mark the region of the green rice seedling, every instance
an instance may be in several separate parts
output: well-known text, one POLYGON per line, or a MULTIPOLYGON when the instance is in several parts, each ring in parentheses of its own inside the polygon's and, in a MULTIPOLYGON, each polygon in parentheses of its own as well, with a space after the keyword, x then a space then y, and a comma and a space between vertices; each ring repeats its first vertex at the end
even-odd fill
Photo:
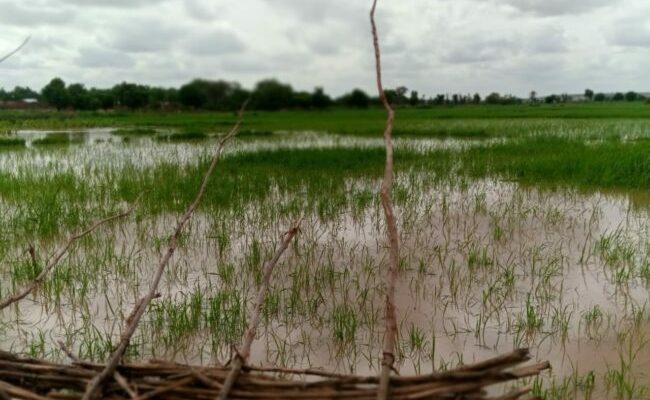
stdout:
POLYGON ((36 334, 31 333, 31 338, 29 341, 27 353, 28 356, 35 359, 41 359, 45 357, 46 353, 46 342, 44 330, 38 329, 36 334))
POLYGON ((111 134, 119 136, 153 136, 157 134, 157 130, 153 128, 139 127, 141 128, 124 128, 112 130, 111 134))
POLYGON ((263 310, 262 308, 264 319, 267 325, 272 318, 276 318, 280 313, 281 301, 281 291, 276 289, 271 289, 268 293, 263 305, 263 310))
POLYGON ((261 281, 262 268, 263 266, 262 247, 260 243, 257 239, 254 239, 248 249, 248 253, 246 253, 245 258, 245 265, 246 271, 254 277, 256 285, 259 285, 261 281))
POLYGON ((67 133, 51 133, 42 138, 34 140, 31 144, 34 146, 61 145, 66 145, 84 142, 78 135, 67 133))
POLYGON ((622 361, 621 362, 618 367, 608 367, 604 380, 609 391, 612 391, 616 399, 627 400, 645 399, 650 393, 650 389, 647 385, 639 384, 636 380, 629 378, 632 372, 629 365, 622 361))
POLYGON ((208 136, 205 132, 201 131, 193 130, 189 130, 189 131, 174 133, 165 134, 156 136, 156 139, 160 141, 176 142, 204 140, 208 138, 208 136))
POLYGON ((78 351, 78 355, 80 359, 92 361, 103 361, 112 352, 113 346, 111 335, 102 331, 94 326, 90 326, 90 329, 83 329, 78 351))
POLYGON ((24 139, 20 138, 6 137, 0 136, 0 148, 6 147, 8 148, 12 148, 23 147, 26 145, 26 141, 24 139))
POLYGON ((428 344, 426 338, 426 336, 423 330, 414 324, 409 325, 408 336, 409 339, 408 344, 408 348, 411 354, 423 354, 428 344))
POLYGON ((494 265, 494 260, 489 253, 489 249, 486 247, 480 248, 472 247, 469 251, 467 258, 467 266, 470 271, 475 271, 481 269, 486 269, 494 265))
POLYGON ((568 400, 581 399, 588 400, 592 399, 595 387, 596 378, 594 372, 592 371, 580 376, 575 367, 571 375, 563 378, 559 383, 554 377, 549 384, 545 384, 544 379, 539 377, 535 377, 532 386, 531 394, 536 398, 547 400, 568 400))
POLYGON ((650 283, 650 263, 647 259, 642 265, 639 271, 639 274, 642 279, 648 284, 650 283))
POLYGON ((267 130, 244 129, 243 129, 238 133, 238 137, 241 138, 255 138, 266 137, 264 138, 270 137, 274 135, 274 132, 267 130))
POLYGON ((556 307, 552 305, 552 310, 551 327, 555 335, 559 335, 563 346, 568 341, 569 335, 569 331, 571 327, 571 320, 573 313, 568 306, 561 307, 561 305, 556 307))
POLYGON ((209 300, 207 314, 207 326, 211 333, 212 345, 212 349, 217 349, 224 345, 238 343, 244 333, 246 322, 246 308, 243 294, 236 290, 229 289, 219 291, 216 295, 209 300))
POLYGON ((33 281, 42 271, 42 267, 39 263, 32 260, 28 260, 19 260, 13 263, 11 272, 12 282, 14 289, 19 285, 29 282, 33 281))
POLYGON ((524 310, 524 315, 519 320, 517 329, 522 332, 526 332, 526 335, 531 336, 535 333, 540 331, 544 325, 543 319, 539 312, 539 309, 532 303, 530 294, 528 294, 524 310))
POLYGON ((166 347, 173 348, 180 344, 180 340, 184 339, 195 333, 202 327, 203 315, 203 295, 201 291, 197 289, 189 298, 185 298, 180 301, 175 301, 172 299, 167 299, 151 304, 149 312, 152 316, 153 325, 157 333, 161 338, 166 347))
POLYGON ((236 274, 235 265, 228 263, 217 263, 217 274, 221 281, 224 287, 231 287, 235 282, 236 274))
POLYGON ((625 267, 633 263, 636 252, 634 246, 624 235, 623 230, 619 229, 611 233, 601 236, 596 243, 596 250, 607 266, 616 268, 625 267))
POLYGON ((354 343, 358 327, 357 314, 354 310, 347 305, 345 304, 335 306, 330 315, 330 321, 332 336, 337 343, 341 345, 350 345, 354 343))
POLYGON ((635 375, 636 370, 635 366, 639 353, 648 345, 649 341, 645 339, 644 334, 631 331, 618 333, 618 340, 620 345, 618 365, 607 365, 607 370, 604 378, 608 393, 613 392, 616 399, 629 400, 643 399, 650 395, 650 386, 643 383, 637 382, 635 375))
POLYGON ((604 319, 604 315, 601 309, 598 305, 597 304, 582 314, 582 318, 584 322, 587 334, 590 338, 594 338, 594 335, 597 335, 598 332, 603 323, 604 319))

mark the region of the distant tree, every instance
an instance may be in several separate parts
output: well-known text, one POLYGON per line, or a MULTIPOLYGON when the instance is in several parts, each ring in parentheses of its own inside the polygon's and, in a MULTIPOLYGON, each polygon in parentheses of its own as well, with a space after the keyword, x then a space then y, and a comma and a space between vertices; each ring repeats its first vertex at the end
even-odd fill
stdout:
POLYGON ((89 90, 89 95, 93 104, 94 102, 93 109, 100 109, 108 110, 114 108, 116 102, 115 97, 113 90, 109 89, 99 89, 93 88, 89 90))
POLYGON ((69 102, 70 106, 78 110, 88 110, 92 108, 90 103, 90 97, 88 91, 83 84, 79 83, 71 84, 67 87, 69 102))
POLYGON ((560 96, 559 96, 555 94, 551 94, 553 95, 546 96, 544 100, 545 103, 548 104, 552 104, 559 103, 561 100, 560 96))
POLYGON ((639 94, 633 91, 630 91, 625 94, 625 100, 629 102, 637 101, 639 98, 639 94))
POLYGON ((235 82, 229 82, 221 80, 213 81, 200 79, 196 79, 180 87, 178 94, 178 98, 181 104, 188 107, 203 109, 222 110, 229 110, 233 108, 233 97, 241 88, 239 84, 235 82))
POLYGON ((118 104, 122 106, 127 107, 132 110, 134 110, 142 108, 148 104, 148 88, 145 86, 123 82, 112 89, 118 104))
POLYGON ((370 99, 368 95, 364 91, 360 89, 355 89, 351 92, 343 96, 339 99, 340 103, 345 106, 355 108, 368 108, 370 104, 370 99))
POLYGON ((437 105, 441 105, 445 104, 445 95, 443 94, 439 94, 433 99, 433 103, 437 105))
POLYGON ((16 86, 12 91, 8 94, 11 100, 18 101, 28 99, 40 99, 40 95, 29 87, 16 86))
POLYGON ((596 93, 594 97, 594 101, 599 102, 604 102, 606 99, 606 95, 603 93, 596 93))
POLYGON ((493 92, 494 93, 490 93, 485 99, 485 102, 488 104, 501 104, 502 100, 501 96, 499 93, 493 92))
POLYGON ((408 103, 408 97, 407 99, 406 95, 408 92, 408 88, 404 86, 400 86, 395 89, 396 98, 394 100, 394 104, 399 105, 404 105, 408 103))
POLYGON ((479 93, 475 93, 472 100, 474 104, 480 104, 481 102, 481 97, 479 93))
POLYGON ((183 106, 195 108, 203 108, 207 106, 208 100, 208 96, 203 84, 201 80, 197 79, 189 83, 181 86, 178 93, 180 102, 183 106))
POLYGON ((292 106, 297 108, 304 109, 310 109, 312 106, 312 97, 311 93, 307 92, 295 92, 293 95, 292 106))
POLYGON ((531 90, 529 97, 530 103, 534 104, 537 103, 538 99, 537 98, 537 92, 533 90, 532 92, 531 90))
POLYGON ((330 97, 326 95, 322 87, 316 87, 312 93, 311 98, 312 106, 317 109, 323 109, 328 107, 333 103, 330 97))
POLYGON ((258 82, 252 94, 253 107, 256 109, 272 111, 289 108, 292 106, 294 93, 292 87, 287 84, 283 84, 274 79, 269 79, 258 82))
POLYGON ((43 88, 41 93, 44 100, 50 105, 54 107, 58 110, 66 108, 69 104, 69 99, 68 94, 65 83, 62 79, 58 78, 54 78, 43 88))
POLYGON ((417 91, 413 90, 412 90, 410 94, 409 103, 412 106, 416 106, 420 103, 419 94, 417 91))
POLYGON ((625 100, 625 95, 622 93, 618 92, 613 96, 613 100, 616 101, 621 101, 625 100))
POLYGON ((584 95, 590 101, 594 99, 594 91, 590 89, 586 89, 584 95))

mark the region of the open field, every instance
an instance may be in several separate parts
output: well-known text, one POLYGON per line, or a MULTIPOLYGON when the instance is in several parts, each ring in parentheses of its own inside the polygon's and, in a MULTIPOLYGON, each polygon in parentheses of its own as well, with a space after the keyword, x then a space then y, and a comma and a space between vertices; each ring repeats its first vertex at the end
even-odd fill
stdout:
MULTIPOLYGON (((396 128, 396 179, 394 192, 402 246, 398 292, 398 367, 402 373, 427 373, 488 357, 528 346, 538 360, 551 360, 553 371, 532 382, 535 393, 546 399, 650 399, 650 106, 638 103, 553 106, 492 106, 398 110, 396 128)), ((152 303, 127 353, 130 360, 161 358, 204 364, 226 363, 231 357, 231 346, 240 342, 261 275, 262 264, 273 253, 283 232, 300 215, 306 216, 301 230, 276 272, 264 309, 260 336, 253 349, 252 363, 296 368, 315 367, 342 372, 375 373, 380 369, 383 329, 383 273, 386 263, 384 220, 377 192, 383 169, 382 111, 250 113, 240 137, 229 146, 160 286, 161 297, 152 303)), ((219 137, 235 121, 232 114, 188 113, 64 114, 2 111, 0 119, 0 157, 0 299, 31 281, 66 237, 95 220, 127 209, 143 193, 132 217, 112 223, 78 242, 34 295, 0 313, 0 349, 53 360, 65 360, 59 340, 82 359, 104 361, 119 338, 128 313, 145 290, 176 219, 194 197, 219 137), (25 251, 32 243, 36 250, 35 260, 25 251)))

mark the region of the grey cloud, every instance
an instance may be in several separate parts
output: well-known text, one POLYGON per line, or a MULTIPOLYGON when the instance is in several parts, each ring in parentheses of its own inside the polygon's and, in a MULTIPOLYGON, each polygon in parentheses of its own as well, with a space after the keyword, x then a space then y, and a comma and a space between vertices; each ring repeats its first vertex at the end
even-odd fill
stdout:
POLYGON ((183 3, 185 10, 190 17, 197 20, 202 21, 211 21, 217 17, 220 9, 220 6, 211 1, 199 0, 184 0, 183 3))
POLYGON ((112 68, 132 68, 135 64, 133 58, 127 54, 109 49, 102 49, 90 47, 82 48, 76 61, 78 66, 86 68, 101 68, 105 69, 112 68))
POLYGON ((535 54, 563 53, 568 51, 567 39, 563 29, 555 27, 545 27, 536 31, 532 32, 527 40, 527 50, 532 53, 535 54))
POLYGON ((17 4, 13 2, 5 1, 0 3, 0 22, 10 25, 19 26, 28 26, 59 25, 67 23, 73 19, 74 15, 70 10, 44 7, 24 7, 21 2, 17 4))
POLYGON ((227 30, 219 29, 189 36, 185 42, 183 47, 195 55, 205 56, 209 56, 240 53, 245 50, 245 45, 241 39, 234 33, 227 30))
POLYGON ((327 2, 323 2, 299 0, 263 0, 272 8, 278 10, 278 12, 286 15, 288 13, 295 15, 300 19, 306 23, 314 23, 321 22, 328 19, 348 19, 357 15, 367 15, 367 8, 369 5, 358 2, 343 0, 330 0, 327 2))
POLYGON ((647 23, 645 18, 629 18, 614 22, 614 27, 609 37, 610 43, 618 46, 629 47, 650 47, 650 24, 647 23))
POLYGON ((111 43, 115 49, 131 53, 136 53, 165 52, 171 49, 178 41, 184 37, 186 33, 181 27, 170 25, 165 25, 164 21, 159 21, 151 19, 139 20, 134 19, 123 25, 115 28, 115 35, 111 43))
POLYGON ((88 7, 118 8, 131 8, 140 7, 146 5, 151 6, 155 6, 167 2, 167 0, 57 0, 62 4, 69 4, 77 6, 88 7))
POLYGON ((555 16, 564 15, 585 13, 604 6, 610 5, 617 0, 492 0, 500 3, 504 3, 522 12, 527 12, 543 16, 555 16))
MULTIPOLYGON (((64 76, 87 85, 109 85, 126 80, 158 85, 177 85, 195 77, 234 79, 249 87, 264 77, 275 76, 305 91, 322 84, 336 96, 355 86, 374 93, 373 59, 368 16, 370 2, 354 0, 51 0, 0 0, 0 22, 4 26, 2 48, 9 48, 30 34, 33 42, 19 56, 2 65, 3 86, 28 85, 38 88, 54 75, 64 76)), ((387 86, 404 85, 424 93, 494 91, 525 95, 533 88, 539 92, 568 91, 575 86, 606 90, 608 85, 644 86, 645 62, 650 44, 650 28, 644 19, 650 10, 647 0, 410 0, 406 1, 381 1, 377 13, 387 86)))
POLYGON ((507 58, 519 52, 521 45, 515 40, 504 38, 498 38, 494 39, 484 39, 472 41, 460 42, 452 46, 450 51, 443 55, 442 60, 448 63, 472 63, 492 61, 507 58))

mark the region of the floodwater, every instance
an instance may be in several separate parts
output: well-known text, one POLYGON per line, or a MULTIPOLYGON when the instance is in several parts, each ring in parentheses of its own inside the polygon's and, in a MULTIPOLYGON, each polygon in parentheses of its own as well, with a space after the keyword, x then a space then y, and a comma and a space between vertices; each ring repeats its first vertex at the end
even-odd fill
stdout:
MULTIPOLYGON (((396 201, 401 240, 400 280, 397 288, 399 336, 398 368, 402 374, 425 373, 483 359, 521 347, 529 347, 536 361, 550 360, 553 370, 544 376, 544 384, 561 386, 574 377, 572 391, 586 397, 577 381, 592 373, 595 378, 594 398, 616 398, 613 380, 616 371, 625 371, 624 379, 638 388, 650 385, 650 218, 650 206, 631 193, 535 188, 493 179, 439 181, 424 171, 399 176, 397 186, 407 188, 408 195, 396 201)), ((358 210, 346 205, 330 220, 306 214, 299 237, 278 266, 251 362, 255 364, 372 374, 379 370, 383 332, 383 279, 387 259, 381 206, 375 200, 358 210)), ((237 344, 258 285, 256 277, 262 262, 270 256, 292 218, 279 212, 277 205, 292 200, 278 190, 267 199, 247 206, 243 213, 203 211, 195 216, 160 286, 161 296, 149 310, 135 338, 130 355, 132 359, 163 358, 200 364, 224 364, 231 355, 231 344, 237 344), (202 300, 195 319, 190 304, 193 295, 202 300)), ((167 215, 131 219, 102 230, 75 248, 60 266, 61 276, 44 290, 0 314, 0 349, 63 360, 64 356, 57 343, 63 341, 83 358, 103 359, 119 336, 129 310, 146 289, 177 216, 167 215)), ((97 166, 118 170, 135 159, 143 169, 171 157, 181 163, 205 154, 205 144, 171 144, 123 144, 112 141, 110 136, 61 152, 2 154, 0 171, 50 166, 50 172, 71 169, 82 175, 90 172, 78 166, 93 161, 97 166)), ((236 144, 229 152, 288 147, 297 149, 312 146, 381 146, 381 141, 307 133, 236 144)), ((11 264, 25 257, 21 245, 8 250, 0 271, 2 295, 11 290, 11 264)), ((453 141, 403 140, 398 145, 425 149, 434 146, 464 146, 453 141)), ((377 191, 376 180, 349 181, 353 189, 377 191)), ((52 252, 57 243, 48 243, 42 253, 52 252)), ((638 399, 648 394, 640 389, 638 399)))

